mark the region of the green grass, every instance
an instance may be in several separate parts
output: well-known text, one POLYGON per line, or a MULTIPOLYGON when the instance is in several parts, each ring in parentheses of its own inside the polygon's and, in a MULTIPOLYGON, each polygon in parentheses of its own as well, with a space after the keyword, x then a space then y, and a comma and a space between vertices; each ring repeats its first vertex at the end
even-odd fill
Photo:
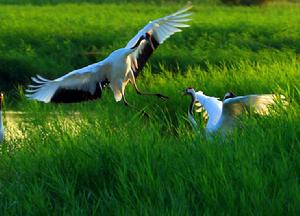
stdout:
MULTIPOLYGON (((127 99, 136 106, 147 111, 151 116, 147 120, 134 110, 127 108, 121 103, 115 103, 112 92, 107 88, 101 100, 78 104, 58 105, 28 101, 18 94, 17 85, 23 86, 30 82, 29 77, 37 73, 49 78, 54 78, 72 70, 102 59, 113 50, 123 46, 149 20, 168 14, 181 6, 174 3, 159 7, 153 4, 146 7, 140 4, 105 4, 101 5, 85 4, 66 4, 39 6, 22 6, 0 5, 0 83, 2 88, 7 90, 6 110, 23 111, 23 115, 6 113, 5 123, 7 128, 6 141, 2 144, 0 152, 0 215, 43 215, 47 214, 88 215, 124 214, 129 215, 200 215, 300 215, 300 188, 299 184, 300 162, 300 103, 300 66, 299 62, 300 20, 300 5, 256 7, 231 7, 195 5, 192 27, 166 41, 153 56, 137 82, 141 89, 154 92, 161 92, 171 97, 165 102, 152 98, 137 96, 130 85, 126 90, 127 99), (192 86, 210 95, 221 97, 230 89, 240 95, 254 93, 283 93, 289 102, 287 109, 280 109, 266 117, 243 118, 243 129, 238 129, 226 139, 217 136, 207 140, 202 130, 194 134, 186 118, 186 112, 189 100, 177 92, 188 86, 192 86), (87 51, 100 51, 98 56, 84 56, 87 51)), ((203 128, 203 121, 199 115, 196 119, 203 128)))
MULTIPOLYGON (((24 5, 28 4, 35 5, 43 5, 67 3, 75 3, 79 4, 84 3, 90 3, 94 4, 101 3, 135 3, 138 1, 132 0, 0 0, 0 4, 7 4, 24 5)), ((185 3, 188 1, 182 0, 148 0, 150 1, 144 0, 140 0, 137 2, 140 2, 145 3, 145 2, 149 3, 149 2, 157 4, 176 3, 185 3)), ((220 1, 218 0, 196 0, 192 2, 195 3, 207 3, 211 4, 220 3, 220 1)), ((273 0, 276 1, 297 1, 295 0, 273 0)))

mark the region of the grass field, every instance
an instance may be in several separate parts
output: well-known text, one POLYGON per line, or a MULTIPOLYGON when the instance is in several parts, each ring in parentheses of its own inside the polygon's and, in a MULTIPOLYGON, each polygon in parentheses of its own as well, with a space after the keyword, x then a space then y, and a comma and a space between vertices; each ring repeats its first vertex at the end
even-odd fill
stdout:
MULTIPOLYGON (((25 100, 21 88, 30 82, 30 76, 37 74, 50 78, 54 78, 72 70, 103 59, 113 50, 125 45, 134 34, 151 19, 166 15, 180 8, 183 4, 151 4, 146 7, 144 3, 132 4, 86 4, 32 5, 0 5, 0 86, 7 92, 5 124, 7 130, 6 139, 0 149, 0 215, 112 215, 116 214, 127 215, 300 215, 300 187, 299 183, 300 165, 300 66, 299 62, 300 46, 300 5, 272 5, 260 7, 227 7, 195 4, 191 27, 167 40, 153 56, 137 82, 141 89, 167 94, 170 98, 166 103, 155 98, 147 98, 136 95, 131 86, 127 87, 126 95, 129 102, 151 114, 147 120, 134 110, 128 109, 121 103, 115 103, 111 90, 105 91, 102 99, 98 101, 64 105, 43 104, 25 100), (235 131, 226 139, 217 136, 208 141, 202 131, 194 133, 185 117, 189 100, 177 93, 189 85, 210 95, 222 97, 229 89, 240 95, 255 93, 278 93, 285 95, 290 104, 287 109, 279 109, 268 117, 243 118, 243 129, 235 131), (101 52, 96 56, 88 56, 84 54, 91 51, 101 52), (13 110, 18 113, 7 112, 13 110)), ((199 125, 204 128, 204 121, 198 116, 199 125)))

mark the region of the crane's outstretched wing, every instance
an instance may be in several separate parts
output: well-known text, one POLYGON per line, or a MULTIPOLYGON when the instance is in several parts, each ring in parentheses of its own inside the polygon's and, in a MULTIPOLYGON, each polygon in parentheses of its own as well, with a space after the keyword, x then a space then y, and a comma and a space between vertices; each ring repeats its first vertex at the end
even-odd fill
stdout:
POLYGON ((49 80, 42 77, 38 75, 31 78, 35 85, 29 85, 27 91, 26 97, 30 99, 35 100, 41 101, 46 103, 50 102, 61 103, 70 103, 83 101, 88 100, 93 100, 101 97, 102 91, 102 87, 108 82, 105 75, 110 69, 111 65, 106 63, 99 62, 85 67, 81 69, 75 70, 61 77, 54 80, 49 80))
POLYGON ((277 96, 273 94, 265 94, 261 95, 254 95, 240 96, 224 100, 223 105, 223 113, 224 117, 236 117, 243 113, 243 112, 247 112, 252 111, 259 114, 264 115, 268 114, 270 105, 275 104, 275 102, 279 100, 284 101, 285 97, 283 95, 277 96))
POLYGON ((155 49, 174 33, 183 31, 179 28, 190 27, 185 23, 192 19, 188 18, 191 14, 191 13, 186 12, 192 8, 191 2, 186 5, 186 6, 174 13, 168 16, 151 21, 142 29, 130 40, 126 46, 126 48, 133 47, 141 36, 148 34, 152 43, 153 47, 147 41, 143 41, 135 52, 131 54, 132 65, 131 67, 134 74, 136 78, 139 73, 143 68, 146 62, 149 58, 155 49))
MULTIPOLYGON (((204 108, 208 115, 208 126, 216 124, 220 117, 222 112, 222 101, 218 100, 219 99, 215 97, 211 97, 204 95, 202 91, 198 91, 197 93, 196 91, 196 100, 195 105, 199 107, 200 106, 202 106, 204 108)), ((196 112, 199 111, 199 112, 203 110, 201 108, 200 110, 196 110, 196 112)), ((204 116, 205 118, 205 115, 204 116)))

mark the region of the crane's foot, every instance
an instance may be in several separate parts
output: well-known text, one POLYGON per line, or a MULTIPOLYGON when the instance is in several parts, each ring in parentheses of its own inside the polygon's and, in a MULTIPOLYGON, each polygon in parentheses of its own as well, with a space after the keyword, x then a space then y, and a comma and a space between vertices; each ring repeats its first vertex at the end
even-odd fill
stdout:
POLYGON ((124 100, 124 104, 125 106, 133 109, 139 112, 140 112, 140 113, 142 116, 147 118, 148 120, 150 117, 150 115, 146 112, 144 110, 140 110, 134 106, 128 103, 127 100, 124 100))

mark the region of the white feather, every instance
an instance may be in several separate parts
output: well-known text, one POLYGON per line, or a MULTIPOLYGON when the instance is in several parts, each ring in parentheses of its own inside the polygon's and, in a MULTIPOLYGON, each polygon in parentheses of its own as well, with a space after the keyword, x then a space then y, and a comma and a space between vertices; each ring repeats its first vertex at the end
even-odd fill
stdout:
MULTIPOLYGON (((172 35, 177 32, 181 31, 182 30, 178 28, 185 27, 189 27, 189 25, 185 24, 187 22, 191 20, 191 19, 185 17, 189 17, 193 13, 185 13, 192 8, 191 2, 190 4, 189 2, 186 6, 174 13, 170 15, 155 20, 150 22, 142 29, 127 43, 126 48, 128 48, 133 47, 141 36, 147 34, 145 33, 149 33, 159 44, 161 44, 172 35)), ((142 43, 138 48, 132 55, 132 58, 137 58, 138 54, 136 53, 140 53, 140 51, 144 49, 145 43, 142 43)))
MULTIPOLYGON (((41 101, 46 103, 51 101, 52 98, 59 89, 81 90, 93 94, 95 91, 97 83, 101 83, 103 81, 110 83, 111 88, 114 92, 115 100, 117 101, 121 100, 124 94, 124 90, 128 80, 126 77, 131 70, 136 71, 139 64, 138 60, 139 56, 143 54, 143 51, 148 42, 142 41, 136 49, 132 49, 143 35, 144 38, 147 32, 149 34, 160 44, 161 44, 174 33, 181 31, 179 27, 188 27, 185 23, 191 19, 188 18, 192 13, 185 13, 193 7, 189 3, 187 6, 168 16, 150 22, 133 37, 127 44, 125 48, 122 48, 111 53, 106 59, 101 62, 93 64, 77 70, 75 70, 61 77, 54 80, 48 80, 39 75, 31 78, 35 85, 29 85, 28 87, 26 96, 30 99, 41 101)), ((134 80, 134 77, 130 79, 134 80)))
MULTIPOLYGON (((31 79, 35 82, 40 85, 31 85, 27 86, 31 89, 27 89, 26 92, 31 94, 25 94, 30 99, 41 101, 47 103, 51 101, 51 99, 59 88, 77 90, 89 91, 90 93, 94 93, 96 87, 96 83, 100 81, 107 72, 107 68, 108 63, 103 62, 99 62, 85 67, 81 69, 75 70, 61 77, 54 80, 50 80, 46 82, 42 82, 35 78, 31 79)), ((46 80, 45 78, 39 77, 41 79, 46 80)))
MULTIPOLYGON (((207 111, 208 115, 208 122, 206 126, 206 129, 209 133, 217 131, 222 131, 222 133, 226 132, 235 126, 236 121, 237 117, 246 112, 252 111, 258 114, 263 115, 268 114, 270 110, 270 106, 277 102, 282 102, 282 104, 286 106, 288 104, 285 100, 285 97, 281 94, 278 98, 275 94, 253 95, 239 96, 225 99, 223 102, 217 98, 204 95, 202 91, 196 92, 192 91, 194 95, 196 100, 195 105, 198 109, 202 107, 207 111)), ((192 122, 193 126, 196 122, 192 122)))
POLYGON ((214 127, 215 123, 216 124, 220 117, 222 112, 222 102, 217 98, 204 95, 202 91, 199 91, 195 93, 196 102, 197 101, 198 101, 208 113, 208 117, 207 128, 209 130, 214 127))

